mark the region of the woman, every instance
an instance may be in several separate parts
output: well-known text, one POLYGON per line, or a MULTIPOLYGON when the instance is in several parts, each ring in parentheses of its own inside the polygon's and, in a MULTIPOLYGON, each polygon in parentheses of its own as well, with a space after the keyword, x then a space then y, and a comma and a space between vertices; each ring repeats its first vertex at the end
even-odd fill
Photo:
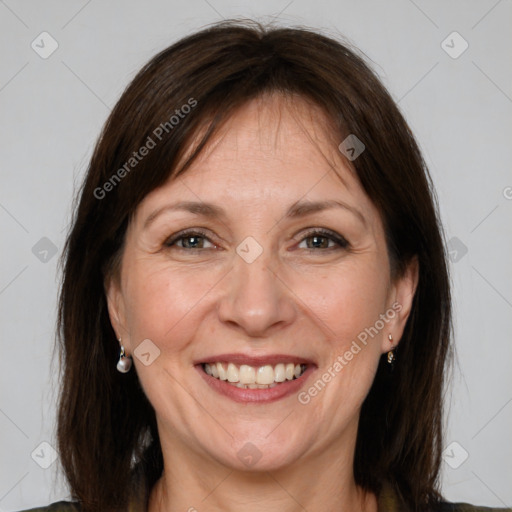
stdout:
POLYGON ((51 510, 115 511, 294 510, 400 511, 489 510, 468 505, 445 503, 439 491, 442 438, 442 395, 445 371, 451 356, 450 292, 444 246, 430 178, 411 132, 388 93, 353 49, 306 29, 268 29, 255 24, 227 22, 187 37, 153 58, 127 88, 108 119, 90 163, 66 249, 59 319, 64 373, 58 420, 59 451, 75 503, 57 503, 51 510))

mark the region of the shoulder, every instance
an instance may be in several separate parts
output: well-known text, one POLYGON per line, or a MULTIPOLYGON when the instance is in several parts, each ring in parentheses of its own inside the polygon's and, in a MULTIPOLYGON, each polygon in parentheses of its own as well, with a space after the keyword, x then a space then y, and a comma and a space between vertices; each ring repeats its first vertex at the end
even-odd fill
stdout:
MULTIPOLYGON (((378 512, 404 512, 410 510, 402 498, 400 493, 389 481, 384 482, 378 498, 378 512)), ((512 508, 493 508, 475 505, 463 502, 455 502, 441 501, 430 512, 512 512, 512 508)))
POLYGON ((461 502, 462 503, 456 503, 442 502, 439 507, 438 512, 512 512, 512 508, 494 508, 469 504, 461 502))
POLYGON ((19 512, 80 512, 81 508, 78 503, 74 502, 64 501, 60 501, 51 504, 47 506, 29 509, 19 512))

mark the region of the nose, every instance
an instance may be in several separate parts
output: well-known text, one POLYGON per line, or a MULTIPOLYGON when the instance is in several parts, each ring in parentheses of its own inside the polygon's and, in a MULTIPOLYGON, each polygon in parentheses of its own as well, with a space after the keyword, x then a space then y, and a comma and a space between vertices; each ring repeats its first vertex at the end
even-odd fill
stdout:
POLYGON ((296 309, 293 299, 293 294, 283 281, 278 271, 269 268, 269 259, 265 258, 264 253, 250 264, 237 255, 234 258, 234 267, 225 278, 228 280, 226 289, 220 301, 218 314, 221 321, 242 330, 247 336, 256 337, 263 337, 273 330, 285 327, 294 321, 296 314, 296 309))

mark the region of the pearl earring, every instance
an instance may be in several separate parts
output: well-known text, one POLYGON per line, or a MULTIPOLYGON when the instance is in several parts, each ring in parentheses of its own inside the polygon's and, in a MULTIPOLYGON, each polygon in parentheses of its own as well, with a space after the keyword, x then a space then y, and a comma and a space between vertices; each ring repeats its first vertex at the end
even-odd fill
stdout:
MULTIPOLYGON (((129 372, 132 366, 132 358, 127 356, 126 356, 124 347, 125 346, 121 345, 120 350, 120 354, 119 359, 117 363, 117 370, 122 373, 126 373, 129 372)), ((121 337, 119 340, 120 344, 121 342, 121 337)))

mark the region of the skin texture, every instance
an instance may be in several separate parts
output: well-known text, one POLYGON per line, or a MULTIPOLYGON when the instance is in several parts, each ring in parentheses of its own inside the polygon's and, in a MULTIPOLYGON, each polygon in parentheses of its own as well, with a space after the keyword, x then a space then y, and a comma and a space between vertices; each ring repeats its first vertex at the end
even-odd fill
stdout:
POLYGON ((145 391, 156 412, 165 465, 164 474, 151 493, 150 511, 167 510, 271 511, 377 510, 376 497, 356 487, 352 467, 360 408, 372 384, 380 356, 398 344, 408 316, 417 281, 417 267, 413 264, 402 278, 392 283, 381 217, 337 148, 324 112, 302 99, 271 95, 251 101, 232 115, 213 141, 185 173, 144 197, 128 229, 118 279, 109 280, 107 291, 111 321, 129 356, 144 339, 151 339, 161 353, 148 367, 133 356, 135 368, 145 391), (397 302, 401 309, 306 406, 300 403, 295 394, 269 404, 237 403, 209 388, 193 363, 215 353, 289 354, 312 359, 317 367, 300 390, 307 390, 349 348, 360 332, 371 326, 397 302), (156 216, 146 228, 143 224, 156 209, 180 201, 205 201, 224 208, 225 217, 210 218, 184 211, 167 211, 156 216), (364 221, 348 209, 331 208, 299 218, 285 218, 286 209, 298 201, 338 200, 359 211, 364 221), (236 253, 237 246, 250 235, 264 250, 250 265, 236 253), (262 456, 250 469, 236 455, 248 441, 257 447, 262 456), (343 247, 321 235, 315 248, 311 227, 329 229, 345 238, 351 245, 343 247), (208 238, 185 238, 166 246, 170 236, 186 228, 202 228, 208 238))

